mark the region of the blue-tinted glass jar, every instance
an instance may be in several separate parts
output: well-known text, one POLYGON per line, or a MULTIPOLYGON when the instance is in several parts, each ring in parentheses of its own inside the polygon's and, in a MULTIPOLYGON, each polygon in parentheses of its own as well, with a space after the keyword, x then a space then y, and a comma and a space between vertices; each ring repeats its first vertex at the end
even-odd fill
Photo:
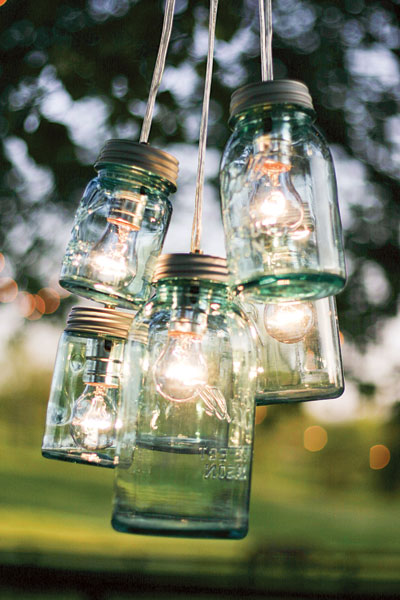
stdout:
POLYGON ((223 155, 221 169, 221 195, 226 247, 231 286, 251 298, 262 301, 317 299, 336 294, 343 288, 345 281, 345 270, 341 226, 338 207, 336 182, 331 154, 321 133, 314 125, 315 114, 307 87, 299 81, 281 80, 248 85, 234 92, 231 103, 231 122, 233 131, 223 155))
POLYGON ((331 296, 317 301, 285 302, 268 304, 255 302, 240 304, 255 328, 257 344, 257 382, 256 401, 258 405, 262 405, 337 398, 344 392, 344 382, 337 315, 335 298, 331 296))
POLYGON ((119 426, 118 413, 120 394, 120 381, 124 347, 133 315, 103 308, 74 307, 69 314, 66 328, 60 340, 56 360, 47 412, 46 425, 42 447, 42 456, 55 459, 112 468, 114 464, 116 445, 116 433, 119 426))
POLYGON ((125 351, 121 419, 122 426, 118 435, 118 460, 112 525, 119 531, 130 533, 238 539, 247 534, 255 403, 254 399, 256 368, 253 338, 241 311, 229 301, 226 283, 227 272, 225 259, 196 254, 161 256, 156 269, 157 294, 135 317, 125 351))
POLYGON ((63 261, 60 277, 60 284, 71 292, 111 306, 137 309, 146 302, 150 294, 152 277, 156 260, 161 251, 173 207, 168 198, 170 193, 176 191, 176 182, 178 170, 178 162, 173 156, 150 146, 125 140, 108 140, 101 152, 95 166, 99 175, 88 184, 76 215, 71 237, 63 261))

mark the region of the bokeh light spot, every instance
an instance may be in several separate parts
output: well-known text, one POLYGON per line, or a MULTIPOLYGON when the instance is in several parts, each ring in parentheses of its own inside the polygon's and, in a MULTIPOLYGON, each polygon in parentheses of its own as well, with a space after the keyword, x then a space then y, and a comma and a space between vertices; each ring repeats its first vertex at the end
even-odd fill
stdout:
POLYGON ((16 298, 18 293, 18 288, 17 284, 13 279, 6 277, 0 279, 0 302, 7 303, 13 302, 16 298))
POLYGON ((328 435, 326 431, 323 427, 315 425, 317 426, 311 426, 306 429, 304 433, 304 448, 312 452, 316 452, 323 449, 327 443, 328 439, 328 435))
POLYGON ((370 449, 369 458, 370 464, 370 468, 376 470, 382 469, 387 466, 390 460, 390 451, 385 445, 379 444, 371 447, 370 449))
POLYGON ((4 255, 0 252, 0 272, 4 269, 5 265, 5 259, 4 255))
POLYGON ((44 302, 44 309, 42 312, 46 314, 51 314, 55 312, 59 308, 60 304, 60 296, 54 289, 46 287, 39 290, 38 295, 44 302))
POLYGON ((43 315, 45 310, 45 302, 41 296, 35 294, 34 296, 33 294, 34 305, 34 309, 32 313, 27 317, 27 319, 32 321, 40 319, 43 315))
POLYGON ((255 424, 257 425, 263 422, 267 415, 267 407, 265 406, 258 406, 256 409, 255 424))
POLYGON ((35 299, 33 295, 26 292, 20 292, 17 299, 18 303, 19 312, 23 317, 28 318, 34 312, 36 308, 36 304, 35 299))
POLYGON ((0 0, 0 7, 4 5, 7 1, 8 0, 0 0))

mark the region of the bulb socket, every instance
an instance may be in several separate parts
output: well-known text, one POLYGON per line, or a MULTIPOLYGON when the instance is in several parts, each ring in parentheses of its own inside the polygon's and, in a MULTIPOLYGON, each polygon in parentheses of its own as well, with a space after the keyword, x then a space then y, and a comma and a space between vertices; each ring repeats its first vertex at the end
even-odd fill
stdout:
POLYGON ((294 80, 283 79, 278 80, 259 82, 246 85, 234 91, 231 97, 230 110, 230 120, 234 120, 238 115, 249 109, 259 106, 270 106, 276 104, 295 105, 306 109, 314 114, 314 109, 311 96, 306 85, 300 81, 294 80))
POLYGON ((176 191, 179 164, 177 159, 169 153, 153 147, 148 144, 141 143, 123 139, 111 139, 106 141, 95 163, 94 167, 97 171, 107 164, 115 164, 130 167, 148 172, 159 177, 167 182, 172 191, 176 191))
POLYGON ((71 332, 80 332, 111 336, 120 339, 126 339, 135 313, 130 313, 120 312, 116 310, 105 308, 83 307, 73 307, 67 318, 67 325, 64 331, 71 332))
POLYGON ((165 254, 160 256, 157 261, 153 278, 154 282, 169 278, 205 280, 227 284, 228 271, 227 266, 226 259, 219 257, 194 253, 188 254, 165 254))
POLYGON ((134 230, 139 230, 142 222, 146 204, 146 196, 142 196, 139 194, 131 194, 128 192, 116 192, 113 198, 107 219, 108 222, 118 225, 122 225, 134 230))

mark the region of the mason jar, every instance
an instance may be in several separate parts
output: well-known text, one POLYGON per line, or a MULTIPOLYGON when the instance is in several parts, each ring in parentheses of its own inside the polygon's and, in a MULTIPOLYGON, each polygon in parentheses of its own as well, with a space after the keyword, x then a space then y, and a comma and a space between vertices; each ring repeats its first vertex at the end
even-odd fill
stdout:
POLYGON ((213 538, 242 538, 247 534, 255 404, 254 400, 256 369, 253 341, 243 313, 228 300, 226 260, 199 254, 172 254, 160 256, 155 273, 157 284, 156 296, 142 308, 134 319, 125 352, 121 416, 121 428, 118 435, 118 457, 112 525, 119 532, 213 538))
POLYGON ((178 171, 178 161, 169 154, 145 144, 122 140, 111 139, 107 141, 94 165, 99 175, 88 184, 76 214, 71 236, 63 261, 60 277, 60 284, 72 293, 95 300, 110 306, 117 306, 129 309, 136 309, 145 303, 151 293, 151 282, 156 260, 161 250, 169 223, 172 210, 169 194, 176 191, 176 182, 178 171))
POLYGON ((74 307, 69 314, 66 328, 60 340, 55 365, 47 412, 46 425, 42 447, 42 455, 48 458, 106 467, 114 467, 116 444, 116 433, 120 425, 118 419, 118 411, 120 396, 120 381, 124 347, 133 315, 106 308, 74 307))
POLYGON ((319 129, 314 125, 315 115, 309 90, 302 82, 288 80, 278 80, 247 85, 234 92, 231 101, 231 123, 233 131, 223 154, 221 169, 221 195, 227 257, 231 287, 256 301, 313 300, 337 294, 345 285, 345 270, 342 237, 334 167, 329 149, 319 129))
POLYGON ((246 302, 241 304, 256 332, 257 362, 257 382, 256 401, 258 405, 263 405, 335 398, 340 396, 344 390, 344 381, 341 356, 338 322, 335 298, 331 296, 317 301, 301 301, 274 303, 246 302))

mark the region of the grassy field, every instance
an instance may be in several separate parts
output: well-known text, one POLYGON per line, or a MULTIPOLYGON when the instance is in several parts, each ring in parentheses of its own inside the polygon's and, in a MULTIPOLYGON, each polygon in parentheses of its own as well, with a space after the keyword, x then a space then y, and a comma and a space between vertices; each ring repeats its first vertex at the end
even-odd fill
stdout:
POLYGON ((215 577, 229 587, 239 577, 242 586, 251 580, 256 586, 268 585, 272 591, 284 581, 288 587, 321 590, 321 585, 334 587, 349 579, 369 589, 400 591, 400 494, 386 494, 380 485, 380 473, 369 468, 368 455, 370 446, 382 442, 382 430, 379 424, 365 422, 341 427, 326 427, 329 443, 319 452, 308 452, 303 445, 303 431, 315 422, 298 411, 284 407, 271 410, 264 422, 257 427, 252 488, 249 535, 242 541, 187 540, 127 535, 114 532, 109 525, 113 476, 112 470, 77 465, 45 459, 40 455, 41 433, 39 426, 32 426, 27 444, 25 436, 18 436, 23 443, 11 445, 12 434, 8 431, 0 445, 0 565, 40 566, 44 568, 112 572, 135 572, 154 577, 203 577, 215 577))

